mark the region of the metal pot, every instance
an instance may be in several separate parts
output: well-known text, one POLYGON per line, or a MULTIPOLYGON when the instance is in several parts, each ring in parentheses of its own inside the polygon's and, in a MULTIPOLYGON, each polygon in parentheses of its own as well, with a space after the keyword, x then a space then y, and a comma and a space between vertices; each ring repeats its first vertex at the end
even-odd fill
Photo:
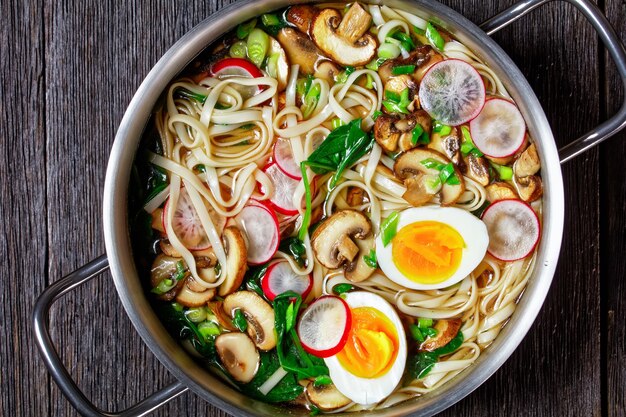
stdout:
MULTIPOLYGON (((38 299, 33 316, 37 343, 49 372, 72 404, 81 414, 92 416, 137 416, 146 414, 189 389, 220 408, 235 415, 270 416, 308 414, 260 402, 249 398, 231 388, 209 372, 197 366, 190 356, 167 332, 153 311, 140 283, 132 255, 127 214, 127 195, 131 168, 137 148, 154 105, 168 84, 191 60, 216 39, 239 23, 266 12, 294 3, 287 0, 245 0, 231 5, 210 16, 180 39, 155 65, 137 91, 123 118, 112 148, 107 171, 104 195, 104 229, 107 253, 53 284, 38 299), (58 357, 48 331, 48 312, 51 304, 64 294, 96 276, 110 267, 119 296, 130 319, 147 345, 178 381, 122 412, 110 413, 99 410, 81 393, 58 357)), ((476 362, 442 387, 426 395, 370 414, 380 416, 394 416, 412 413, 429 416, 441 411, 462 399, 492 375, 512 353, 526 334, 542 306, 554 274, 561 243, 564 219, 563 183, 560 165, 611 136, 626 126, 626 105, 622 106, 617 115, 558 152, 547 119, 533 91, 515 64, 489 36, 549 0, 524 0, 489 20, 479 27, 447 7, 433 0, 387 0, 387 5, 408 10, 418 8, 430 19, 447 29, 476 53, 499 75, 519 107, 537 144, 542 163, 542 175, 545 186, 543 221, 543 237, 539 246, 535 270, 514 314, 499 336, 480 356, 476 362)), ((626 88, 626 52, 610 25, 595 5, 588 0, 565 0, 574 5, 592 24, 616 64, 620 76, 626 88)))

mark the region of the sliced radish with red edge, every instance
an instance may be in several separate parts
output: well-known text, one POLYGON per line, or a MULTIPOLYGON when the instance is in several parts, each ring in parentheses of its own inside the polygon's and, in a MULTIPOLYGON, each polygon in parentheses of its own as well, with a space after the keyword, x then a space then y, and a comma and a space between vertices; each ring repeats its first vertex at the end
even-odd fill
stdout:
MULTIPOLYGON (((226 58, 214 63, 211 69, 212 76, 221 80, 235 77, 254 78, 263 77, 263 73, 251 62, 242 58, 226 58)), ((229 84, 234 88, 238 90, 244 100, 253 96, 262 90, 257 86, 246 86, 235 84, 229 84)))
POLYGON ((446 125, 457 126, 465 123, 476 117, 480 112, 485 102, 486 93, 483 79, 473 66, 458 59, 447 59, 432 66, 422 79, 419 90, 419 97, 421 105, 431 117, 446 125))
POLYGON ((278 249, 280 236, 278 222, 276 216, 270 208, 263 206, 259 201, 252 204, 245 206, 240 213, 236 216, 236 220, 246 234, 248 242, 247 255, 247 260, 249 264, 256 265, 264 263, 271 259, 278 249))
POLYGON ((312 303, 302 314, 297 326, 297 332, 303 347, 306 351, 318 357, 324 358, 332 356, 341 351, 346 343, 351 326, 352 321, 350 308, 344 300, 339 297, 328 295, 319 298, 312 303))
MULTIPOLYGON (((180 189, 177 205, 172 218, 172 228, 175 234, 183 245, 190 250, 203 250, 211 247, 211 244, 197 212, 185 187, 180 189)), ((221 235, 226 223, 226 219, 215 211, 211 205, 205 202, 205 207, 219 235, 221 235)), ((169 197, 165 204, 161 220, 163 225, 163 229, 167 231, 167 215, 170 199, 169 197)))
POLYGON ((303 275, 297 274, 292 268, 289 262, 285 260, 272 264, 267 270, 265 275, 262 280, 262 288, 264 293, 271 302, 276 296, 288 291, 292 291, 301 295, 304 301, 311 290, 313 284, 313 280, 311 274, 303 275))
POLYGON ((275 210, 282 214, 293 215, 299 213, 296 207, 293 203, 293 196, 300 181, 290 177, 278 168, 277 163, 272 163, 265 167, 264 171, 272 181, 274 188, 274 192, 270 198, 270 202, 275 210))
POLYGON ((482 110, 478 116, 470 122, 470 128, 472 139, 476 147, 483 153, 488 156, 496 158, 507 157, 516 153, 520 150, 525 141, 526 129, 526 124, 520 112, 515 104, 505 99, 497 98, 492 98, 487 100, 482 110))
POLYGON ((274 146, 273 154, 274 160, 280 170, 288 176, 299 181, 302 178, 300 168, 294 159, 290 142, 288 139, 278 138, 274 146))
POLYGON ((482 220, 487 227, 489 238, 488 252, 494 257, 503 261, 513 261, 525 258, 533 251, 539 241, 540 233, 540 223, 534 210, 523 201, 515 199, 498 200, 486 208, 482 216, 482 220))

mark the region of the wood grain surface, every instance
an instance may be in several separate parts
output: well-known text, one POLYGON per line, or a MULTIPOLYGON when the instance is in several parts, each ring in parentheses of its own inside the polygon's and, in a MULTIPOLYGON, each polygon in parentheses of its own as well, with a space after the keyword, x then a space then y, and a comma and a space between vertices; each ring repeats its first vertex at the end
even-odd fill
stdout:
MULTIPOLYGON (((0 254, 5 272, 0 289, 2 318, 0 322, 0 416, 68 416, 77 415, 46 372, 34 346, 30 315, 35 299, 46 286, 104 252, 101 213, 103 185, 108 155, 118 124, 136 88, 160 56, 185 32, 230 1, 97 1, 5 0, 0 5, 3 23, 0 27, 0 138, 2 145, 0 169, 0 254)), ((565 232, 559 265, 544 307, 524 341, 499 371, 476 391, 441 415, 446 416, 626 416, 626 177, 625 172, 626 132, 563 166, 566 199, 565 232)), ((494 36, 525 74, 543 106, 561 147, 615 113, 624 97, 617 74, 590 25, 569 5, 555 1, 534 12, 494 36)), ((80 388, 98 406, 112 411, 131 405, 174 380, 139 338, 121 306, 109 275, 104 275, 64 297, 51 312, 52 334, 61 356, 80 388)), ((160 416, 220 416, 225 414, 189 392, 153 413, 160 416)), ((446 4, 478 23, 511 4, 513 0, 443 0, 446 4)), ((622 39, 626 40, 626 6, 621 0, 603 0, 600 4, 622 39)))

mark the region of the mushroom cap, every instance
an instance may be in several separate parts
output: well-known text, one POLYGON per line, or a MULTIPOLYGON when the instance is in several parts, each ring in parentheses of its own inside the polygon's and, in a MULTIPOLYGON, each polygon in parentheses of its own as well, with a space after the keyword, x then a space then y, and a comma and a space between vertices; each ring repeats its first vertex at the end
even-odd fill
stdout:
POLYGON ((345 209, 335 213, 323 222, 314 232, 311 241, 317 260, 326 267, 332 269, 338 268, 342 264, 348 259, 341 250, 340 245, 347 244, 346 238, 363 239, 370 235, 371 231, 371 225, 369 219, 363 214, 355 210, 345 209))
POLYGON ((215 341, 215 347, 221 362, 224 367, 233 378, 239 382, 244 383, 250 382, 255 376, 260 364, 260 355, 254 344, 246 334, 238 332, 220 334, 215 341))
POLYGON ((462 322, 458 317, 454 319, 442 319, 438 320, 434 327, 437 331, 436 336, 427 338, 420 346, 420 350, 425 351, 433 351, 438 348, 442 347, 449 343, 457 334, 461 328, 462 322))
POLYGON ((413 129, 419 124, 429 135, 432 127, 430 116, 423 110, 419 110, 404 117, 386 114, 379 115, 376 120, 373 129, 375 140, 385 151, 391 152, 395 152, 399 147, 402 152, 413 148, 418 144, 413 144, 412 137, 413 129))
POLYGON ((431 56, 434 52, 430 45, 422 45, 424 46, 419 46, 409 54, 407 58, 400 57, 393 59, 387 60, 379 67, 378 72, 384 84, 393 75, 392 71, 395 66, 415 65, 416 69, 413 74, 414 80, 419 80, 416 76, 423 66, 429 63, 431 56))
POLYGON ((277 38, 284 50, 289 61, 293 65, 298 64, 302 73, 306 75, 311 75, 315 73, 315 68, 317 61, 324 58, 323 54, 309 37, 294 28, 287 27, 282 29, 278 33, 277 38))
POLYGON ((467 175, 474 180, 483 186, 489 185, 491 179, 490 176, 490 166, 486 158, 482 157, 477 157, 473 154, 469 154, 464 160, 467 168, 467 175))
POLYGON ((311 36, 316 45, 326 54, 336 62, 344 66, 357 66, 364 65, 369 62, 375 55, 377 46, 377 42, 375 38, 369 34, 364 35, 354 43, 351 42, 337 33, 337 29, 342 19, 341 13, 335 9, 322 9, 315 18, 311 30, 311 36))
POLYGON ((459 129, 452 127, 450 132, 448 135, 442 136, 438 133, 434 132, 431 136, 431 140, 427 147, 437 151, 445 155, 458 167, 464 169, 464 162, 462 154, 460 150, 462 142, 459 133, 459 129))
POLYGON ((266 351, 276 347, 276 338, 274 332, 274 322, 275 318, 274 311, 271 306, 256 293, 249 291, 239 291, 229 295, 224 299, 223 306, 224 309, 233 319, 237 310, 242 311, 248 323, 247 332, 250 337, 258 348, 266 351))
POLYGON ((521 199, 526 202, 530 202, 535 201, 541 197, 543 193, 542 181, 540 177, 535 175, 530 175, 525 177, 519 178, 514 175, 514 183, 518 193, 521 199))
MULTIPOLYGON (((433 159, 443 164, 447 164, 450 162, 445 155, 431 149, 423 148, 414 148, 401 154, 396 160, 394 167, 395 176, 403 180, 414 177, 427 179, 426 175, 439 175, 439 170, 425 167, 421 162, 427 159, 433 159), (425 175, 420 177, 419 174, 425 175)), ((441 188, 440 195, 440 203, 445 206, 453 204, 460 198, 465 189, 463 177, 457 167, 453 165, 455 174, 459 178, 460 184, 455 185, 444 183, 441 188)))
POLYGON ((514 171, 516 176, 520 178, 536 174, 540 170, 541 166, 539 158, 535 144, 533 143, 523 152, 515 162, 513 166, 514 171))
POLYGON ((308 35, 313 20, 318 13, 320 9, 311 5, 301 4, 303 5, 294 5, 289 8, 286 16, 286 20, 296 26, 297 29, 303 33, 308 35))
POLYGON ((223 297, 239 288, 243 280, 247 267, 247 250, 244 239, 240 230, 234 226, 228 226, 223 233, 223 237, 227 254, 226 261, 226 265, 222 273, 226 274, 225 278, 219 288, 219 295, 223 297))
POLYGON ((231 319, 226 313, 223 308, 223 301, 218 300, 214 300, 209 302, 207 306, 215 317, 219 325, 225 329, 229 331, 237 331, 237 328, 233 324, 231 319))
POLYGON ((322 411, 331 411, 346 406, 352 402, 352 401, 341 393, 332 383, 330 384, 315 386, 313 382, 309 382, 305 391, 306 395, 310 402, 311 402, 322 411))
POLYGON ((175 299, 180 304, 187 307, 199 307, 204 305, 214 297, 216 292, 214 288, 205 289, 204 291, 200 292, 192 291, 189 287, 189 285, 182 286, 175 299))
POLYGON ((487 199, 492 203, 499 200, 510 199, 518 199, 518 196, 515 190, 510 185, 505 182, 495 182, 485 187, 487 194, 487 199))
POLYGON ((316 68, 314 76, 325 80, 332 86, 335 82, 335 78, 340 74, 341 70, 334 62, 327 60, 323 60, 318 62, 316 68))
POLYGON ((375 240, 373 236, 365 239, 357 239, 356 244, 358 247, 360 256, 356 257, 353 261, 346 264, 344 268, 344 274, 347 279, 353 282, 360 282, 365 280, 371 276, 376 269, 369 266, 365 261, 363 255, 369 254, 370 250, 375 248, 375 240))

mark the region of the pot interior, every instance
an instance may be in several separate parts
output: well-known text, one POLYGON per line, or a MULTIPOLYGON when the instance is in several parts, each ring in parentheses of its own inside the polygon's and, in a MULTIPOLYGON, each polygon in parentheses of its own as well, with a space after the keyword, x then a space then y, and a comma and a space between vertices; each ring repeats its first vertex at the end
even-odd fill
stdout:
MULTIPOLYGON (((173 375, 206 400, 232 414, 268 416, 285 415, 309 415, 306 410, 286 409, 250 399, 228 386, 209 372, 198 366, 185 350, 169 335, 155 314, 140 281, 130 242, 127 202, 131 169, 135 155, 152 111, 166 87, 190 62, 215 40, 238 24, 258 15, 295 3, 276 0, 248 1, 235 3, 210 16, 180 39, 153 68, 139 88, 125 113, 112 148, 106 177, 104 203, 104 227, 107 252, 115 285, 127 313, 146 344, 173 375)), ((504 51, 475 25, 454 11, 435 1, 411 1, 391 0, 384 3, 389 6, 406 10, 438 24, 471 49, 496 72, 517 104, 525 119, 531 136, 535 139, 542 162, 542 176, 544 183, 542 238, 538 250, 534 271, 513 315, 494 342, 482 353, 475 363, 437 390, 386 409, 375 411, 370 415, 391 416, 417 412, 421 415, 432 415, 450 406, 467 395, 493 374, 512 353, 529 329, 543 303, 554 273, 560 248, 563 225, 563 186, 557 151, 550 128, 539 102, 521 73, 504 51)))

